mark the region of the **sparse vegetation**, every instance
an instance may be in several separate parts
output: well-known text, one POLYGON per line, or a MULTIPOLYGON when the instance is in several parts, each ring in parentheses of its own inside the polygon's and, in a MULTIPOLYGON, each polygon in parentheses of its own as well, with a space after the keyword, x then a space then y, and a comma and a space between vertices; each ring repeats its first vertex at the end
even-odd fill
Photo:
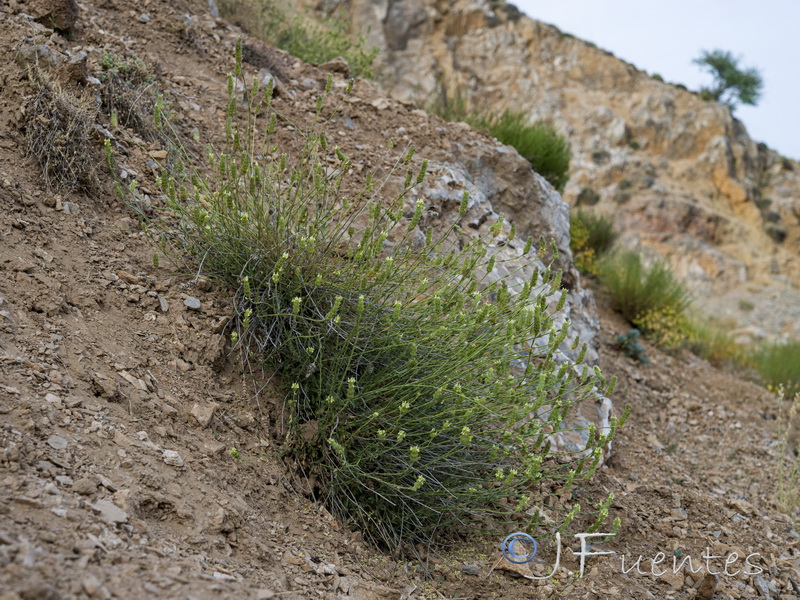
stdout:
POLYGON ((588 187, 583 187, 579 193, 576 202, 577 206, 593 206, 600 202, 600 196, 597 192, 592 189, 588 187))
POLYGON ((800 404, 800 393, 796 393, 790 401, 784 400, 787 394, 784 389, 779 389, 777 396, 778 407, 777 430, 778 445, 776 470, 777 488, 776 493, 778 501, 783 511, 792 518, 795 528, 798 527, 797 509, 800 504, 800 454, 797 447, 791 447, 797 444, 797 438, 791 436, 791 431, 797 427, 796 418, 800 404))
POLYGON ((583 274, 596 275, 598 271, 598 260, 604 256, 612 247, 617 235, 613 228, 613 223, 610 218, 579 209, 572 214, 570 222, 571 248, 576 266, 583 274))
POLYGON ((637 329, 631 329, 628 333, 617 336, 615 342, 625 355, 637 361, 642 364, 648 364, 650 361, 646 354, 646 350, 640 340, 641 332, 637 329))
POLYGON ((100 61, 101 71, 98 76, 102 83, 101 92, 102 109, 111 117, 113 125, 130 128, 149 141, 156 139, 157 131, 153 123, 153 110, 160 92, 156 84, 154 73, 138 58, 123 59, 111 53, 104 53, 100 61))
MULTIPOLYGON (((570 407, 592 395, 594 387, 612 391, 597 369, 587 369, 577 378, 571 365, 555 361, 568 329, 554 327, 549 301, 560 294, 556 311, 565 303, 559 274, 506 264, 512 274, 496 279, 495 266, 507 261, 487 244, 503 230, 502 220, 494 224, 484 239, 474 238, 462 248, 444 243, 457 224, 438 232, 427 226, 424 200, 411 201, 414 188, 424 180, 427 162, 415 162, 413 147, 397 157, 406 180, 398 196, 381 197, 382 182, 368 176, 363 189, 349 190, 347 179, 353 165, 341 149, 329 145, 323 111, 332 85, 330 80, 309 127, 299 156, 290 157, 255 131, 273 132, 280 117, 270 108, 271 89, 248 88, 248 115, 237 117, 236 84, 241 72, 241 50, 237 46, 237 66, 228 83, 227 142, 224 152, 210 150, 208 176, 179 163, 159 179, 166 198, 166 216, 144 220, 160 249, 231 289, 235 313, 229 338, 250 364, 259 363, 278 371, 286 389, 286 450, 316 482, 320 497, 337 517, 361 531, 367 539, 392 548, 418 543, 438 545, 455 532, 475 534, 494 525, 535 528, 542 523, 535 507, 595 473, 604 447, 620 423, 604 435, 592 428, 586 453, 555 455, 548 434, 565 426, 570 407), (410 243, 422 233, 423 247, 410 243)), ((566 527, 582 508, 577 503, 556 513, 555 527, 566 527)), ((609 507, 599 503, 597 527, 607 515, 609 507)), ((465 193, 459 214, 463 215, 469 202, 465 193)), ((522 254, 533 250, 529 239, 522 254)))
POLYGON ((683 315, 690 302, 688 291, 676 278, 665 262, 659 261, 648 267, 644 265, 639 254, 632 251, 623 251, 610 256, 600 263, 599 276, 601 281, 610 294, 613 307, 630 322, 638 325, 643 334, 647 335, 651 332, 656 335, 674 319, 683 315))
POLYGON ((346 21, 337 19, 328 19, 321 25, 316 25, 309 19, 301 15, 292 15, 286 12, 273 0, 220 0, 219 7, 222 15, 241 26, 252 34, 277 47, 309 63, 324 63, 340 57, 349 65, 351 75, 369 78, 373 77, 377 49, 367 50, 364 37, 354 38, 348 33, 346 21))
POLYGON ((562 192, 568 180, 571 155, 568 141, 560 135, 552 124, 543 122, 530 124, 526 112, 507 109, 500 113, 487 109, 470 108, 461 94, 456 94, 453 99, 434 102, 427 107, 428 111, 438 115, 444 119, 453 122, 463 121, 478 129, 485 129, 502 143, 513 146, 521 156, 528 160, 535 171, 547 179, 556 190, 562 192))
POLYGON ((743 368, 752 369, 753 364, 748 352, 743 346, 737 343, 728 333, 727 329, 709 322, 707 318, 692 317, 687 320, 686 338, 684 344, 687 350, 718 367, 733 367, 739 370, 743 368))
POLYGON ((775 392, 781 386, 788 397, 793 397, 800 393, 800 341, 782 343, 778 342, 764 344, 754 352, 753 359, 764 384, 775 392))
POLYGON ((95 122, 96 113, 91 99, 78 97, 62 88, 58 83, 39 69, 31 70, 31 77, 37 88, 27 107, 28 118, 25 130, 25 142, 28 155, 35 157, 42 169, 47 185, 61 192, 81 191, 88 192, 95 190, 99 186, 96 169, 100 155, 98 146, 92 139, 92 127, 95 122))

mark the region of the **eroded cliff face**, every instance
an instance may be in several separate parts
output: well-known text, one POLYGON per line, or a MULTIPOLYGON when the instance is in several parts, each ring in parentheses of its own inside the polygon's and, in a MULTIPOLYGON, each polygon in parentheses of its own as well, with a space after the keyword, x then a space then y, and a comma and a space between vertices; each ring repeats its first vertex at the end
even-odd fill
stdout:
MULTIPOLYGON (((457 89, 479 104, 527 110, 532 121, 548 118, 570 139, 573 155, 570 179, 563 196, 571 206, 590 205, 595 211, 613 216, 624 246, 641 247, 647 254, 669 257, 676 271, 692 285, 699 307, 735 323, 756 326, 772 336, 800 334, 800 243, 800 165, 753 141, 725 106, 700 100, 694 93, 659 81, 603 50, 527 17, 505 2, 482 0, 348 0, 353 27, 367 35, 369 43, 381 49, 385 61, 384 83, 396 96, 423 105, 434 97, 454 94, 457 89)), ((512 205, 495 207, 513 220, 531 220, 524 197, 512 205)))

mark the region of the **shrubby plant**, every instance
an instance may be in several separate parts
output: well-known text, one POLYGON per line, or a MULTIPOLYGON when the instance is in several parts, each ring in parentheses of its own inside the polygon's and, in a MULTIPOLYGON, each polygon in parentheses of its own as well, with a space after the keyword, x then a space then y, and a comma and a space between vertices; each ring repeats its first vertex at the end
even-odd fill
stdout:
POLYGON ((25 147, 27 155, 35 157, 41 167, 44 179, 48 186, 60 192, 70 192, 74 191, 93 192, 98 190, 97 165, 101 153, 92 139, 93 126, 97 112, 92 98, 85 94, 77 95, 67 90, 48 74, 37 67, 30 71, 29 76, 35 88, 35 92, 27 103, 26 112, 29 116, 25 128, 25 147))
POLYGON ((306 62, 313 63, 324 63, 339 57, 343 58, 348 65, 353 75, 368 78, 374 77, 374 64, 378 53, 377 49, 367 50, 364 36, 355 38, 348 33, 346 22, 338 19, 327 19, 323 25, 315 25, 301 15, 292 16, 280 8, 274 0, 220 0, 219 5, 221 13, 228 18, 234 19, 244 28, 273 46, 284 50, 306 62))
POLYGON ((486 129, 502 143, 513 146, 531 165, 534 170, 550 182, 557 191, 562 192, 569 178, 569 168, 571 153, 568 141, 560 135, 552 124, 545 122, 530 124, 526 112, 507 109, 500 113, 487 109, 470 108, 461 94, 457 94, 454 99, 447 101, 442 100, 429 104, 428 110, 448 121, 463 121, 477 129, 486 129))
POLYGON ((790 440, 792 429, 797 427, 796 417, 800 406, 800 392, 788 395, 785 388, 779 387, 777 391, 778 412, 777 425, 778 448, 776 473, 777 485, 777 498, 782 508, 792 519, 796 528, 798 524, 797 509, 800 504, 800 455, 797 447, 792 447, 792 443, 796 444, 796 438, 790 440), (792 400, 786 400, 787 394, 792 400), (787 461, 787 454, 791 457, 787 461))
POLYGON ((755 350, 753 358, 757 369, 765 386, 774 391, 782 388, 788 398, 800 394, 800 341, 768 343, 755 350))
POLYGON ((152 119, 153 107, 160 93, 154 73, 142 60, 135 57, 126 59, 111 53, 104 53, 101 57, 100 64, 101 70, 98 75, 102 85, 100 89, 101 107, 111 118, 113 126, 130 127, 141 135, 144 139, 152 141, 159 136, 152 119))
POLYGON ((600 263, 599 276, 601 281, 610 294, 613 307, 626 319, 637 326, 643 334, 669 335, 669 328, 683 327, 685 310, 690 305, 690 296, 684 285, 677 280, 665 261, 658 261, 649 268, 644 265, 639 254, 632 251, 624 251, 611 255, 600 263))
POLYGON ((616 240, 617 234, 614 230, 612 221, 607 217, 579 209, 571 215, 570 224, 571 247, 576 267, 583 273, 589 275, 597 275, 599 269, 598 260, 608 253, 616 240))
MULTIPOLYGON (((554 327, 553 314, 563 306, 566 292, 559 289, 560 273, 506 264, 511 275, 499 276, 496 268, 508 260, 497 252, 501 232, 506 243, 515 237, 498 220, 483 238, 469 236, 462 247, 449 240, 460 238, 458 220, 438 232, 427 226, 425 200, 414 200, 414 190, 426 176, 427 161, 417 161, 412 147, 399 154, 393 176, 405 181, 398 195, 385 196, 383 181, 367 174, 364 186, 353 189, 348 182, 353 161, 329 140, 331 78, 310 126, 295 124, 295 131, 306 131, 301 152, 291 157, 271 141, 282 117, 270 104, 272 89, 248 84, 246 115, 237 113, 236 82, 242 79, 240 45, 235 69, 228 79, 227 142, 224 151, 208 148, 208 168, 201 172, 179 161, 159 178, 166 211, 144 223, 162 251, 231 289, 234 312, 229 339, 249 362, 261 363, 278 372, 286 393, 286 450, 316 483, 318 496, 339 519, 359 529, 369 540, 392 548, 417 542, 438 545, 454 534, 541 526, 544 520, 536 509, 595 473, 604 448, 620 424, 615 420, 610 431, 591 430, 587 450, 570 456, 551 447, 550 434, 566 427, 569 409, 598 390, 612 391, 599 370, 557 360, 569 326, 554 327)), ((556 527, 566 528, 582 509, 576 504, 561 510, 552 507, 556 527)), ((529 239, 519 256, 538 256, 529 239)), ((458 214, 465 215, 469 199, 465 193, 458 214)))

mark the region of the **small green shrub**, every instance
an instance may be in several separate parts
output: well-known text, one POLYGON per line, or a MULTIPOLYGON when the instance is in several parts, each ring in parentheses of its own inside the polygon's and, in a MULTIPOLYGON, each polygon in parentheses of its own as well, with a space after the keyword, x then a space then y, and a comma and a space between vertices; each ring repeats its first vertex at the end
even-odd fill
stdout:
POLYGON ((607 217, 599 215, 579 209, 571 218, 570 224, 571 246, 576 266, 583 274, 596 275, 598 271, 597 260, 610 250, 617 236, 614 230, 612 221, 607 217))
POLYGON ((741 299, 738 304, 739 309, 744 312, 751 312, 755 309, 755 305, 750 300, 741 299))
POLYGON ((627 356, 637 361, 641 364, 648 364, 650 361, 646 354, 646 350, 640 341, 641 332, 636 329, 632 329, 628 333, 617 336, 615 343, 623 352, 627 356))
MULTIPOLYGON (((332 79, 318 102, 313 123, 295 129, 306 132, 299 155, 284 154, 270 139, 278 118, 271 108, 271 88, 262 93, 256 80, 248 94, 248 115, 237 116, 236 81, 242 71, 239 45, 236 68, 228 81, 227 143, 223 153, 209 148, 206 174, 177 161, 160 179, 166 210, 144 222, 161 250, 231 290, 235 315, 229 337, 248 362, 265 364, 285 381, 287 433, 285 449, 317 483, 321 498, 337 517, 361 531, 367 539, 392 548, 407 544, 442 544, 454 533, 473 535, 490 529, 542 525, 535 507, 592 475, 617 424, 605 435, 592 429, 586 453, 556 455, 548 436, 566 425, 569 408, 591 395, 596 385, 610 392, 598 369, 586 369, 577 377, 571 364, 555 362, 568 327, 554 328, 551 307, 560 310, 566 297, 556 274, 508 264, 509 276, 496 276, 505 259, 489 246, 504 227, 500 219, 482 239, 474 238, 463 246, 452 240, 458 221, 438 232, 426 225, 427 209, 422 198, 405 206, 425 176, 427 161, 414 162, 412 147, 397 158, 406 181, 398 195, 383 197, 384 183, 367 175, 364 187, 348 187, 352 161, 327 139, 335 133, 336 109, 325 121, 332 79)), ((580 512, 579 504, 553 513, 563 528, 580 512)), ((463 218, 469 203, 465 193, 458 214, 463 218)), ((529 239, 521 255, 533 250, 529 239)))
POLYGON ((772 343, 764 344, 754 352, 753 360, 763 382, 769 389, 776 391, 782 386, 787 397, 793 397, 800 392, 800 340, 786 343, 772 343))
POLYGON ((568 141, 550 124, 542 122, 530 124, 524 111, 514 111, 507 109, 500 113, 487 109, 471 109, 462 94, 458 93, 451 99, 440 99, 429 104, 427 110, 450 122, 465 122, 477 129, 485 129, 500 142, 514 147, 521 156, 528 160, 534 170, 550 182, 557 191, 562 192, 568 180, 571 155, 568 141))
POLYGON ((632 324, 640 321, 645 328, 641 332, 647 335, 655 314, 668 313, 683 314, 690 302, 688 291, 675 277, 664 261, 657 262, 649 268, 645 267, 638 252, 625 251, 610 256, 601 262, 599 273, 600 280, 610 294, 613 307, 632 324))
POLYGON ((569 169, 571 154, 568 141, 560 135, 552 124, 541 122, 532 125, 528 123, 526 113, 522 111, 514 111, 506 109, 503 113, 490 115, 488 122, 488 128, 492 135, 503 143, 513 146, 521 155, 529 161, 534 170, 550 182, 557 191, 562 192, 569 178, 569 169))
POLYGON ((664 82, 664 81, 663 77, 659 74, 658 73, 654 73, 651 77, 655 80, 660 82, 664 82))
POLYGON ((235 21, 246 30, 270 44, 284 50, 306 62, 313 63, 324 63, 340 57, 348 64, 352 75, 368 78, 374 77, 374 64, 378 53, 377 49, 367 50, 364 36, 355 38, 348 33, 346 21, 338 19, 328 19, 321 25, 314 25, 308 19, 298 15, 292 16, 283 11, 274 0, 220 0, 219 7, 222 15, 235 21))
POLYGON ((600 195, 595 191, 588 187, 583 187, 579 193, 576 202, 577 206, 593 206, 599 203, 601 199, 600 195))

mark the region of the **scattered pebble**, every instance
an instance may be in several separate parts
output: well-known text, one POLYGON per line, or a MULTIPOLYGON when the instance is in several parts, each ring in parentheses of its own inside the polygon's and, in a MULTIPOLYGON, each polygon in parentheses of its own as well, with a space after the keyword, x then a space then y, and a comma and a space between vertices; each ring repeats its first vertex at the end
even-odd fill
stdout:
POLYGON ((172 466, 179 467, 183 467, 185 463, 181 456, 176 451, 172 450, 164 450, 162 458, 165 463, 172 466))
POLYGON ((199 310, 201 306, 201 303, 199 299, 189 296, 184 301, 184 305, 191 310, 199 310))
POLYGON ((57 435, 52 435, 47 439, 47 444, 52 448, 56 450, 61 450, 66 448, 68 444, 67 440, 57 435))
POLYGON ((124 523, 128 518, 127 513, 108 500, 99 500, 89 506, 99 513, 101 519, 108 524, 113 524, 124 523))

